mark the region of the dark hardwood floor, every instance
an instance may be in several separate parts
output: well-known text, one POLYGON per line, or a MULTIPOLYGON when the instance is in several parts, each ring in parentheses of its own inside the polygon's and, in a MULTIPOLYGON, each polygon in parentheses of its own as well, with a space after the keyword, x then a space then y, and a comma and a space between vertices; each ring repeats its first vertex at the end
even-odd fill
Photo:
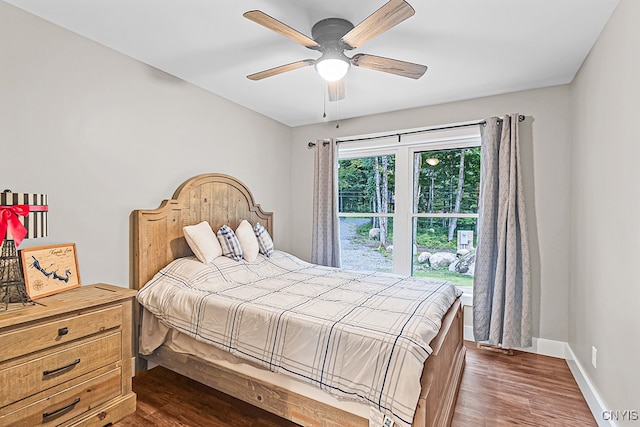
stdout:
POLYGON ((475 343, 465 342, 467 349, 467 359, 451 427, 464 427, 468 426, 481 427, 517 426, 588 427, 597 425, 565 361, 561 359, 529 353, 514 351, 514 355, 508 355, 484 349, 477 349, 475 343))
MULTIPOLYGON (((453 421, 452 427, 544 426, 579 427, 597 426, 564 360, 517 351, 511 356, 483 349, 477 349, 474 343, 467 342, 467 359, 453 421)), ((134 377, 133 387, 138 397, 137 412, 114 425, 118 427, 143 426, 173 427, 230 426, 236 427, 253 426, 259 427, 282 426, 297 426, 292 423, 160 367, 134 377)))

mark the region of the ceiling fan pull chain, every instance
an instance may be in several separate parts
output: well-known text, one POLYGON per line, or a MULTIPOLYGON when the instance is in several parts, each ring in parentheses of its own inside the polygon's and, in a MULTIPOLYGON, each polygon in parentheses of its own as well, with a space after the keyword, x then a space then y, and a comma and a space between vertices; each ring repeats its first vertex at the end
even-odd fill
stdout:
POLYGON ((323 84, 323 92, 322 90, 323 97, 322 95, 323 101, 323 118, 326 118, 326 105, 325 84, 328 85, 327 83, 323 84))
POLYGON ((338 106, 338 101, 335 102, 336 106, 336 129, 339 129, 340 125, 339 121, 338 106))

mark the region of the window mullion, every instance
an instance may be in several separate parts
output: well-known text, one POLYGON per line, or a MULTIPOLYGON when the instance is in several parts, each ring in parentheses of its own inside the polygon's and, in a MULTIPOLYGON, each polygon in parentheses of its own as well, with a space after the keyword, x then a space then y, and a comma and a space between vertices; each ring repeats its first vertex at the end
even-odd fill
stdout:
POLYGON ((393 213, 382 213, 362 212, 339 212, 338 215, 340 217, 383 217, 394 218, 395 214, 393 213))
MULTIPOLYGON (((393 272, 399 274, 410 275, 412 266, 412 241, 411 243, 412 229, 410 216, 406 214, 396 215, 394 226, 394 255, 393 272)), ((409 147, 399 147, 396 153, 396 184, 395 211, 399 213, 409 213, 412 209, 412 174, 410 173, 412 160, 409 147)))
POLYGON ((414 213, 410 215, 413 218, 478 218, 478 213, 414 213))

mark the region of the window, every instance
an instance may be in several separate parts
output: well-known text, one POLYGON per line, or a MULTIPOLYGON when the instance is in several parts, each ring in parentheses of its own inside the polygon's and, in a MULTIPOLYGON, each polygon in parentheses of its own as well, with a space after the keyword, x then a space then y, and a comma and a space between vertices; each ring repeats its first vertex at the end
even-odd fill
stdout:
POLYGON ((383 154, 372 156, 340 159, 338 165, 339 186, 338 203, 340 215, 341 257, 343 268, 392 272, 393 227, 395 176, 395 154, 383 154))
POLYGON ((339 143, 339 212, 341 227, 341 259, 344 268, 395 272, 400 274, 432 277, 449 281, 461 286, 472 286, 477 234, 477 215, 480 173, 480 135, 477 127, 403 136, 401 143, 397 137, 339 143))

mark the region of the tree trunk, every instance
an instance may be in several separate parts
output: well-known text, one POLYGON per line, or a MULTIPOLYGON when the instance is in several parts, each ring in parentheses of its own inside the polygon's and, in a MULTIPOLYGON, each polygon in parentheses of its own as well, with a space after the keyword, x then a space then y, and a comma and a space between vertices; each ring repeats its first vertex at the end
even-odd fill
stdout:
MULTIPOLYGON (((414 177, 413 181, 414 185, 413 190, 413 213, 418 213, 418 209, 421 192, 421 187, 419 182, 420 174, 422 163, 422 153, 416 153, 414 159, 414 177)), ((414 217, 413 220, 412 243, 415 244, 417 243, 417 218, 414 217)))
MULTIPOLYGON (((380 213, 381 200, 380 177, 380 171, 379 160, 377 156, 374 159, 374 171, 375 191, 376 195, 374 211, 372 212, 380 213)), ((375 217, 376 219, 375 221, 379 228, 380 226, 379 217, 375 217)))
MULTIPOLYGON (((426 213, 433 213, 434 209, 434 198, 435 200, 434 194, 435 188, 434 181, 435 183, 435 178, 433 170, 430 170, 429 173, 430 183, 429 190, 426 207, 426 213)), ((429 220, 429 227, 433 226, 434 219, 432 216, 429 220)))
MULTIPOLYGON (((379 213, 385 214, 388 213, 388 156, 381 156, 381 169, 380 173, 381 177, 380 202, 380 206, 379 213)), ((387 241, 387 227, 388 217, 380 217, 380 241, 381 245, 386 245, 387 241)))
POLYGON ((449 181, 450 181, 449 185, 449 189, 448 208, 448 212, 453 212, 454 206, 453 198, 454 199, 453 193, 454 195, 453 186, 453 176, 450 176, 449 181))
MULTIPOLYGON (((465 156, 465 150, 461 150, 460 157, 460 161, 458 181, 455 203, 454 210, 453 208, 454 213, 460 213, 460 208, 464 184, 465 168, 464 164, 465 156)), ((457 226, 457 218, 451 218, 449 225, 448 242, 452 242, 454 233, 457 226)))

